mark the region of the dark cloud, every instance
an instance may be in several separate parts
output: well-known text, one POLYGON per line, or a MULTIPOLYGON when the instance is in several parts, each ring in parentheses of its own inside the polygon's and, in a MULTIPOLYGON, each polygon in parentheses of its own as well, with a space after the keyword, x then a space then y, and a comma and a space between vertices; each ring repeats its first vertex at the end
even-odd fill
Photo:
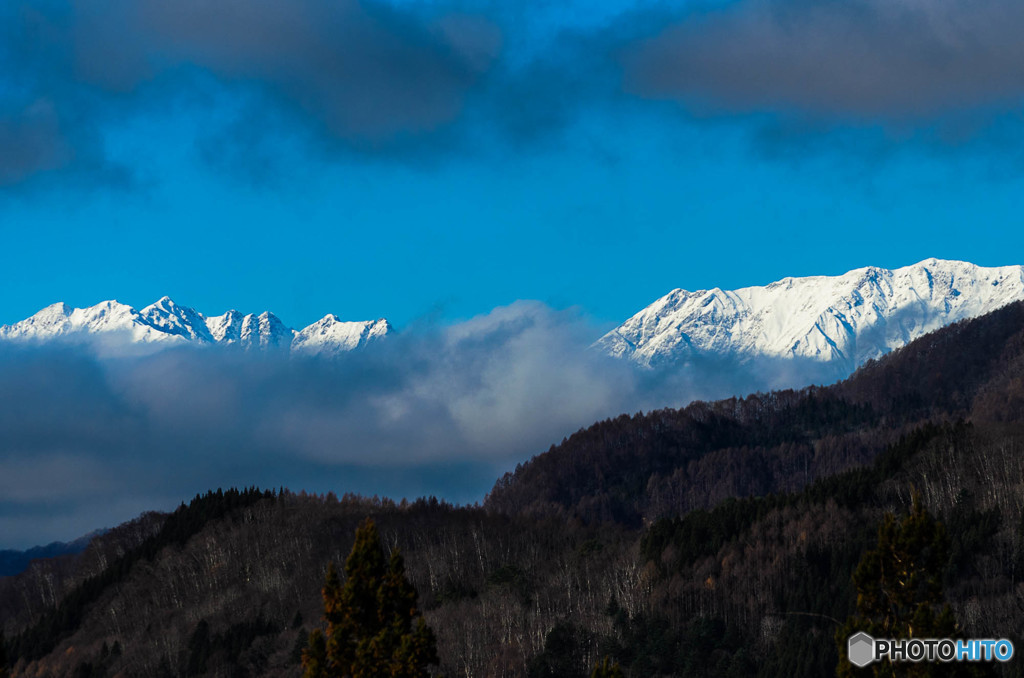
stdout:
POLYGON ((927 121, 966 111, 992 112, 1020 109, 1024 93, 1024 5, 1014 0, 746 0, 695 13, 626 51, 626 86, 637 95, 678 99, 692 109, 746 113, 772 111, 847 121, 927 121))
POLYGON ((76 173, 102 182, 125 175, 106 155, 104 134, 134 120, 191 115, 198 155, 219 169, 231 168, 259 182, 285 175, 296 165, 348 154, 416 162, 496 148, 501 152, 557 143, 560 135, 595 112, 609 124, 674 125, 650 99, 681 102, 685 124, 753 124, 755 143, 790 149, 811 137, 831 138, 836 131, 870 137, 883 126, 888 142, 925 137, 939 147, 958 147, 982 137, 1020 139, 1018 114, 1024 93, 1024 6, 1014 0, 744 0, 669 7, 669 3, 625 3, 620 7, 525 2, 508 4, 455 0, 398 3, 374 0, 29 0, 0 8, 0 186, 20 184, 44 173, 76 173), (638 105, 659 112, 653 117, 636 114, 638 105))
POLYGON ((46 11, 55 12, 54 5, 39 7, 6 2, 0 9, 0 188, 31 181, 35 176, 61 171, 71 171, 81 180, 100 183, 125 180, 120 169, 105 160, 97 121, 95 104, 74 81, 66 27, 67 20, 58 16, 48 16, 46 11))
POLYGON ((0 115, 0 179, 0 185, 16 183, 35 173, 59 168, 69 163, 74 152, 60 130, 59 122, 51 104, 42 99, 22 109, 0 115))
POLYGON ((428 17, 381 3, 352 0, 184 0, 172 3, 159 0, 78 0, 56 1, 38 0, 0 9, 0 93, 21 105, 0 112, 0 184, 14 184, 36 173, 104 163, 102 147, 87 138, 99 126, 115 123, 117 118, 172 107, 176 97, 189 96, 207 76, 242 93, 257 92, 264 106, 280 109, 275 115, 308 127, 311 134, 342 147, 370 151, 388 151, 446 131, 461 115, 470 92, 489 70, 501 51, 501 31, 481 17, 436 8, 428 17))
MULTIPOLYGON (((476 45, 470 37, 480 32, 472 19, 431 24, 386 6, 347 0, 326 3, 318 0, 236 0, 163 2, 146 0, 126 2, 123 14, 136 14, 137 32, 152 39, 140 55, 151 63, 160 60, 198 65, 225 80, 258 83, 274 96, 293 105, 322 125, 332 137, 383 144, 399 135, 429 132, 454 121, 460 114, 467 91, 488 68, 501 42, 496 34, 493 45, 476 45)), ((124 56, 97 48, 86 49, 88 56, 101 60, 89 67, 101 77, 119 76, 124 56)), ((89 37, 102 36, 106 17, 101 17, 89 37)))

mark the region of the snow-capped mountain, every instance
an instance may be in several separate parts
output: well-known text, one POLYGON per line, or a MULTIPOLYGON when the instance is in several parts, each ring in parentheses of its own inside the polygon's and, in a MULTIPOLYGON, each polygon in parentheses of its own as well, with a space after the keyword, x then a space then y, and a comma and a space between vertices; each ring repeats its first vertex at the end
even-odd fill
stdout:
POLYGON ((287 327, 277 316, 268 312, 244 315, 234 309, 220 316, 205 316, 192 308, 180 306, 167 296, 139 311, 116 301, 106 301, 88 308, 72 308, 63 302, 48 306, 29 318, 11 325, 0 326, 0 339, 27 342, 43 342, 61 338, 73 340, 120 339, 131 345, 145 344, 154 347, 164 344, 236 345, 244 349, 289 350, 306 355, 334 355, 355 349, 393 332, 392 326, 386 319, 342 322, 333 314, 299 331, 287 327))
POLYGON ((285 349, 291 347, 296 332, 286 326, 278 317, 266 311, 258 315, 252 314, 242 315, 239 311, 232 310, 222 315, 206 318, 205 325, 214 342, 226 345, 235 344, 245 348, 276 349, 285 349))
POLYGON ((320 320, 297 332, 291 344, 292 351, 304 353, 338 353, 355 349, 369 342, 383 337, 392 332, 393 328, 386 319, 363 322, 340 321, 334 314, 329 314, 320 320))
POLYGON ((180 339, 180 335, 163 331, 149 322, 134 308, 116 301, 105 301, 89 308, 72 308, 62 302, 48 306, 27 319, 12 325, 0 326, 0 338, 31 341, 82 334, 120 333, 137 343, 145 343, 157 341, 180 339))
POLYGON ((836 277, 820 276, 783 279, 766 286, 724 291, 718 288, 698 291, 673 290, 601 338, 595 346, 611 355, 626 358, 646 367, 680 364, 707 357, 747 360, 758 358, 806 359, 835 365, 834 373, 844 376, 871 358, 876 358, 927 333, 958 320, 979 316, 1024 297, 1024 266, 985 268, 964 262, 929 259, 911 266, 890 270, 874 267, 857 269, 836 277))

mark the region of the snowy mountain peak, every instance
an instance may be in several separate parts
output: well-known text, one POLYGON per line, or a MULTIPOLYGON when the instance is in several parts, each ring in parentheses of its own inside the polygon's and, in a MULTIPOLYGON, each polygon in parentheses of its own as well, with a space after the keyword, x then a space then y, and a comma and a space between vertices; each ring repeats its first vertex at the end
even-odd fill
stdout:
POLYGON ((71 321, 70 316, 73 309, 67 303, 59 302, 44 308, 28 319, 21 322, 14 326, 0 328, 0 336, 16 339, 22 339, 27 338, 37 333, 42 333, 57 336, 67 333, 71 328, 71 321))
POLYGON ((209 332, 215 342, 225 344, 230 344, 237 343, 240 337, 241 324, 244 316, 236 310, 233 309, 222 315, 210 317, 206 318, 206 325, 209 332))
POLYGON ((955 321, 981 315, 1008 303, 1024 299, 1024 266, 985 268, 968 263, 930 258, 913 265, 891 270, 875 267, 859 268, 838 276, 788 277, 764 286, 725 291, 716 288, 691 292, 678 288, 656 301, 601 338, 595 345, 610 355, 626 358, 648 367, 688 361, 702 356, 746 359, 758 357, 798 358, 835 363, 838 374, 846 374, 860 365, 933 330, 955 321))
POLYGON ((179 306, 169 296, 165 296, 156 302, 142 309, 139 314, 141 318, 151 326, 170 335, 181 337, 185 339, 202 343, 212 343, 214 340, 206 324, 205 318, 193 309, 179 306))
POLYGON ((349 322, 341 321, 333 314, 329 314, 297 333, 292 344, 292 350, 304 353, 336 353, 354 349, 381 338, 392 332, 393 328, 387 320, 382 318, 374 321, 349 322))
POLYGON ((274 313, 245 314, 233 309, 219 316, 207 317, 192 308, 180 305, 166 295, 140 311, 112 299, 87 308, 73 308, 61 302, 46 307, 27 319, 11 325, 0 326, 0 339, 39 343, 59 338, 78 341, 88 341, 104 337, 118 338, 130 345, 143 343, 155 346, 162 342, 171 345, 187 344, 236 346, 247 349, 268 350, 298 350, 303 354, 338 354, 364 345, 393 331, 387 320, 355 322, 344 322, 332 314, 299 332, 287 327, 274 313), (295 343, 299 335, 304 336, 302 341, 295 343))
POLYGON ((270 312, 263 312, 258 316, 248 315, 243 318, 239 340, 242 345, 248 348, 275 349, 287 349, 291 347, 295 335, 295 331, 285 326, 283 322, 270 312))

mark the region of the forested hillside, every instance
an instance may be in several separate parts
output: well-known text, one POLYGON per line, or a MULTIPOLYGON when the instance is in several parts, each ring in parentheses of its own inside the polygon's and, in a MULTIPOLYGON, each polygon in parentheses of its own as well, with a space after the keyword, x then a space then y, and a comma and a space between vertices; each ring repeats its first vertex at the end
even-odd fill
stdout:
MULTIPOLYGON (((209 492, 168 515, 150 514, 97 538, 83 554, 35 563, 21 575, 0 579, 0 623, 13 676, 298 676, 301 648, 322 614, 320 590, 329 561, 344 562, 357 524, 373 516, 386 549, 400 548, 427 620, 435 631, 442 672, 448 676, 584 677, 605 656, 619 662, 628 676, 833 676, 839 659, 834 634, 855 609, 854 569, 876 542, 884 513, 906 514, 915 491, 949 534, 948 554, 938 578, 964 634, 1020 641, 1024 622, 1024 305, 1017 305, 935 332, 866 367, 836 386, 768 394, 611 419, 578 432, 498 481, 483 507, 455 507, 430 499, 411 503, 251 489, 209 492)), ((1024 675, 1020 659, 999 668, 1005 675, 1024 675)))
POLYGON ((893 352, 883 360, 870 362, 847 380, 831 387, 759 394, 710 403, 698 402, 679 410, 663 410, 608 420, 576 433, 501 479, 487 499, 487 507, 507 513, 554 514, 578 517, 586 521, 613 520, 629 524, 714 505, 727 498, 796 490, 813 480, 867 463, 922 422, 979 416, 986 420, 1014 421, 1024 412, 1020 398, 1024 367, 1024 305, 1014 304, 974 321, 954 324, 893 352))

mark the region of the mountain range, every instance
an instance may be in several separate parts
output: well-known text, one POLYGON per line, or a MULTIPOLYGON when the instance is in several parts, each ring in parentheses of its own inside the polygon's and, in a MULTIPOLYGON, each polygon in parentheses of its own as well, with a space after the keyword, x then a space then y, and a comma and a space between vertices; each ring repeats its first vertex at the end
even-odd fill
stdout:
POLYGON ((127 340, 128 344, 142 344, 154 347, 189 344, 235 346, 247 349, 286 350, 301 354, 338 354, 357 348, 393 332, 393 326, 385 319, 362 321, 343 321, 331 314, 300 330, 290 329, 274 313, 243 314, 235 310, 216 316, 206 316, 192 308, 179 305, 166 296, 139 311, 128 305, 111 300, 86 308, 73 308, 64 303, 50 305, 25 320, 9 325, 0 326, 0 339, 39 343, 59 339, 97 339, 106 338, 127 340))
MULTIPOLYGON (((1024 266, 980 267, 969 262, 930 259, 901 268, 864 267, 836 276, 787 277, 767 285, 730 290, 672 290, 600 338, 593 347, 611 356, 628 360, 644 368, 667 369, 706 366, 735 369, 764 360, 785 364, 799 362, 800 377, 792 383, 826 382, 847 376, 860 366, 947 324, 985 314, 1014 301, 1024 300, 1024 266)), ((291 351, 296 354, 337 356, 395 332, 388 320, 344 321, 331 314, 300 330, 290 329, 274 313, 246 314, 233 310, 210 317, 165 297, 140 310, 112 300, 86 308, 73 308, 61 302, 48 306, 31 317, 11 325, 0 326, 0 339, 42 342, 60 338, 98 339, 118 337, 149 348, 182 344, 233 345, 247 349, 291 351)), ((770 380, 761 386, 776 387, 783 382, 770 380)))
POLYGON ((709 357, 744 361, 767 358, 828 363, 835 379, 846 376, 859 366, 932 331, 960 320, 977 317, 1024 298, 1024 266, 985 268, 967 262, 932 259, 893 270, 875 267, 859 268, 839 276, 788 277, 768 285, 730 290, 673 290, 603 336, 594 346, 608 354, 650 368, 683 365, 709 357))

